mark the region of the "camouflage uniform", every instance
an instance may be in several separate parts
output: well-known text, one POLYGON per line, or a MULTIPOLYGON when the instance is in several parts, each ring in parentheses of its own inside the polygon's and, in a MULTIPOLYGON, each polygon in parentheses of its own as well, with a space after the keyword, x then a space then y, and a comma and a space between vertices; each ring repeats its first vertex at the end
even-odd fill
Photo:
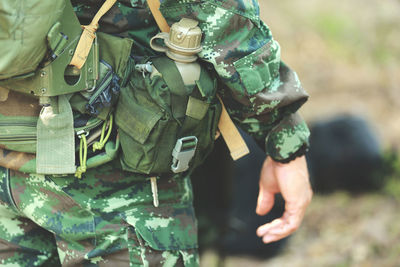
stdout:
MULTIPOLYGON (((170 25, 184 17, 191 18, 198 21, 204 35, 202 43, 203 50, 199 54, 199 59, 212 64, 220 77, 220 86, 219 91, 229 112, 234 120, 247 132, 251 134, 260 144, 265 143, 266 153, 276 160, 284 162, 298 154, 304 153, 308 141, 309 131, 303 120, 294 112, 307 100, 308 96, 304 91, 296 74, 281 61, 279 44, 273 39, 270 29, 259 19, 259 7, 257 1, 243 0, 162 0, 161 10, 170 25)), ((101 21, 101 31, 124 37, 132 38, 135 42, 132 53, 135 57, 157 54, 148 45, 149 40, 159 31, 147 6, 145 0, 120 0, 101 21)), ((101 5, 102 1, 96 0, 77 1, 76 8, 82 24, 89 24, 95 13, 101 5)))
MULTIPOLYGON (((71 177, 57 177, 20 173, 1 168, 0 195, 0 265, 5 266, 35 266, 40 265, 57 266, 59 257, 63 266, 125 266, 161 264, 167 266, 186 265, 198 265, 196 226, 192 204, 192 192, 188 174, 162 177, 158 181, 160 207, 154 208, 149 178, 139 174, 123 172, 119 163, 115 161, 96 169, 89 170, 81 180, 71 177)), ((259 8, 256 1, 233 0, 163 0, 160 9, 170 24, 184 16, 197 20, 204 33, 203 48, 199 59, 213 65, 219 77, 219 91, 233 119, 260 143, 265 142, 266 153, 276 160, 284 162, 304 153, 307 146, 309 132, 303 120, 295 113, 308 97, 302 88, 296 74, 281 61, 279 44, 273 39, 269 29, 259 18, 259 8)), ((132 55, 136 57, 155 55, 148 45, 148 40, 159 31, 144 0, 120 0, 100 21, 100 31, 134 39, 132 55)), ((82 24, 88 24, 103 1, 97 0, 73 1, 82 24)))
POLYGON ((1 168, 0 211, 1 216, 0 225, 1 247, 0 260, 1 266, 60 266, 60 260, 63 266, 154 266, 158 264, 166 266, 198 266, 197 243, 197 231, 192 202, 190 178, 177 176, 160 180, 158 184, 160 207, 154 208, 150 184, 144 177, 123 172, 117 161, 97 169, 89 170, 83 180, 72 177, 55 177, 33 174, 29 175, 1 168))

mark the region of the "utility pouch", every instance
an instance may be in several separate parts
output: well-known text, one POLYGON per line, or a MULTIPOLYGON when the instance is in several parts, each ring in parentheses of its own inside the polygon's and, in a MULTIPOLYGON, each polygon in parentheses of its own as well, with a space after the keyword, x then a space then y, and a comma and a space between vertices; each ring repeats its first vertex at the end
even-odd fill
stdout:
MULTIPOLYGON (((107 135, 111 123, 107 122, 104 128, 104 121, 108 121, 113 111, 113 107, 117 100, 120 86, 125 84, 131 71, 128 63, 132 41, 128 39, 119 38, 106 34, 98 33, 97 42, 102 48, 99 52, 100 61, 99 66, 99 75, 97 85, 93 88, 74 93, 69 99, 73 118, 73 125, 68 130, 73 137, 68 137, 69 142, 60 145, 59 138, 53 138, 54 142, 47 142, 48 147, 44 147, 41 153, 46 156, 42 164, 48 164, 53 156, 55 150, 66 153, 64 144, 71 149, 69 156, 73 156, 72 162, 74 167, 67 171, 74 173, 76 166, 88 168, 95 167, 110 161, 117 156, 119 145, 115 132, 110 132, 111 138, 100 140, 103 132, 103 136, 107 135), (82 145, 82 150, 86 150, 86 159, 79 157, 81 139, 76 136, 83 131, 85 135, 86 145, 82 145), (102 141, 99 149, 95 153, 91 150, 96 141, 102 141)), ((0 161, 0 165, 6 167, 29 173, 38 173, 36 160, 38 144, 38 133, 37 122, 42 108, 37 98, 31 95, 26 95, 15 91, 0 87, 0 137, 0 147, 3 151, 0 161)), ((58 162, 52 170, 45 170, 49 174, 65 174, 64 170, 53 171, 65 167, 64 162, 58 162)), ((46 138, 47 130, 44 126, 42 132, 44 134, 39 142, 50 141, 46 138)), ((68 79, 75 80, 80 74, 68 73, 68 79)), ((59 96, 49 97, 50 108, 53 101, 58 101, 59 96)), ((62 134, 66 133, 61 129, 62 134)), ((44 108, 49 108, 48 104, 44 108)), ((56 128, 63 129, 58 126, 56 128)))
POLYGON ((180 150, 175 152, 175 160, 172 154, 178 140, 187 137, 195 137, 197 141, 193 157, 189 162, 190 170, 199 165, 213 148, 214 138, 221 110, 221 106, 215 96, 216 92, 216 85, 215 78, 202 66, 200 77, 195 86, 185 86, 174 61, 166 57, 161 57, 136 62, 136 67, 150 62, 154 65, 152 72, 147 72, 140 68, 136 68, 142 71, 133 71, 130 79, 126 87, 121 88, 121 94, 117 104, 115 116, 122 149, 121 162, 124 170, 145 174, 159 175, 168 173, 172 173, 171 166, 174 162, 177 169, 180 150))
MULTIPOLYGON (((6 99, 2 99, 0 106, 0 166, 28 173, 37 173, 37 159, 36 155, 37 149, 37 121, 42 107, 40 106, 35 98, 15 92, 9 91, 6 99)), ((107 140, 101 140, 102 132, 108 132, 111 124, 107 121, 73 110, 73 133, 74 142, 73 153, 79 155, 79 142, 78 133, 84 133, 87 140, 87 160, 85 164, 87 168, 92 168, 110 161, 116 157, 119 146, 116 136, 115 129, 107 140), (93 152, 92 147, 101 141, 103 141, 98 150, 93 152), (107 124, 104 130, 102 125, 107 124)), ((54 157, 55 151, 59 151, 63 154, 65 151, 62 147, 58 147, 46 152, 49 157, 54 157)), ((76 157, 77 161, 73 164, 80 166, 79 157, 76 157)), ((60 169, 66 165, 60 163, 60 169)), ((71 172, 76 172, 74 168, 71 172)))
MULTIPOLYGON (((116 37, 105 33, 97 33, 97 42, 100 48, 99 51, 99 76, 95 87, 80 91, 80 92, 73 95, 70 102, 73 109, 78 111, 81 113, 86 113, 104 120, 107 118, 113 107, 116 103, 119 95, 120 87, 125 86, 131 72, 132 65, 129 61, 130 57, 131 48, 133 41, 129 39, 116 37)), ((70 73, 67 79, 74 80, 79 79, 79 74, 70 73)))

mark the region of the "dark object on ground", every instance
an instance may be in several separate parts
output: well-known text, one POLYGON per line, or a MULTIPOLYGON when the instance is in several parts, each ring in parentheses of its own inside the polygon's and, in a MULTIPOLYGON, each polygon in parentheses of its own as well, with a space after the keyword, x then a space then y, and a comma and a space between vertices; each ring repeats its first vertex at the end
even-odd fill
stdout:
POLYGON ((331 192, 335 190, 347 190, 353 192, 360 192, 380 189, 384 182, 382 175, 378 175, 382 169, 383 157, 378 139, 376 135, 371 129, 366 120, 355 116, 346 116, 342 115, 329 120, 314 123, 311 127, 310 149, 307 158, 314 191, 318 193, 324 193, 331 192))
POLYGON ((231 160, 228 150, 222 140, 217 141, 215 149, 203 166, 198 169, 193 176, 193 184, 195 200, 194 204, 199 221, 199 241, 201 249, 212 247, 218 250, 219 254, 223 256, 229 254, 246 254, 265 258, 276 255, 284 245, 285 240, 266 245, 256 235, 257 227, 281 216, 284 209, 284 202, 280 196, 276 197, 276 204, 270 213, 265 216, 258 216, 255 211, 258 193, 258 187, 259 173, 266 154, 255 143, 251 137, 241 132, 250 149, 251 154, 235 162, 231 160))

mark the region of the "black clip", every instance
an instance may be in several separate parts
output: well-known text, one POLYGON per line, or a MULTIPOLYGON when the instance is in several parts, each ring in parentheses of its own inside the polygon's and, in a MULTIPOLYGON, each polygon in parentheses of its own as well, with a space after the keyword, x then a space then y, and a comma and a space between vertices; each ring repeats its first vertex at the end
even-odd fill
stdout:
POLYGON ((111 66, 107 63, 104 60, 99 61, 107 67, 108 71, 100 83, 96 87, 93 94, 86 105, 86 108, 91 115, 97 116, 100 112, 101 108, 108 107, 112 104, 113 95, 118 96, 120 89, 119 81, 120 79, 113 70, 111 66))

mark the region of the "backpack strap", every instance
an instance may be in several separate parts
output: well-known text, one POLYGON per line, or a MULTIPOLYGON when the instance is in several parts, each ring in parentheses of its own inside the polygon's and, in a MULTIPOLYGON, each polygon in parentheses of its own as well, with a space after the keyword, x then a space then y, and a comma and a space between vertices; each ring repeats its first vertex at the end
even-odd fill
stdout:
POLYGON ((249 154, 249 150, 245 142, 235 125, 232 121, 220 97, 217 96, 222 106, 221 116, 219 121, 218 128, 230 152, 232 159, 235 160, 239 159, 245 155, 249 154))
POLYGON ((101 7, 89 25, 83 26, 83 31, 79 41, 73 57, 70 63, 71 65, 75 66, 79 69, 81 69, 85 62, 89 53, 95 37, 96 37, 95 33, 98 28, 98 23, 100 19, 103 15, 109 11, 109 10, 114 4, 117 0, 106 0, 101 7))
MULTIPOLYGON (((220 97, 218 96, 220 102, 222 106, 222 111, 218 126, 219 130, 225 141, 230 151, 231 157, 236 160, 248 154, 249 150, 244 140, 240 134, 238 130, 232 121, 220 97)), ((162 32, 169 32, 170 28, 162 14, 159 10, 160 4, 159 0, 147 0, 147 3, 157 24, 162 32)))
POLYGON ((160 7, 160 1, 158 0, 147 0, 147 3, 154 18, 157 24, 161 31, 162 32, 169 32, 170 30, 170 28, 166 20, 162 14, 159 9, 160 7))

